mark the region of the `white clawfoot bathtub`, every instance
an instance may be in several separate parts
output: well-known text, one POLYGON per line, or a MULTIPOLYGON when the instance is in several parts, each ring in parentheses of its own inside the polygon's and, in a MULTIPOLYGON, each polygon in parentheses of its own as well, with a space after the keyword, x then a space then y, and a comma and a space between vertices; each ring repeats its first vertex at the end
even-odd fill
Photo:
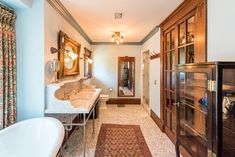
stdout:
POLYGON ((41 118, 36 118, 23 121, 15 124, 11 126, 0 131, 0 157, 55 157, 62 143, 64 136, 64 128, 61 122, 55 118, 43 117, 41 118))

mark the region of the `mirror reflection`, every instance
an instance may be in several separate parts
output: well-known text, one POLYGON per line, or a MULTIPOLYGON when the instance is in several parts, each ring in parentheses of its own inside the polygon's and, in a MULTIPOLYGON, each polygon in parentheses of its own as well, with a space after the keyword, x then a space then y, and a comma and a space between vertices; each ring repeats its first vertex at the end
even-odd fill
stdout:
POLYGON ((119 57, 118 62, 118 68, 119 66, 118 73, 118 96, 121 97, 134 97, 135 95, 135 57, 129 57, 125 56, 127 57, 119 57))
POLYGON ((64 58, 64 66, 68 69, 72 69, 74 64, 74 61, 77 59, 78 55, 74 52, 73 51, 71 47, 70 46, 66 46, 68 47, 65 47, 64 58))

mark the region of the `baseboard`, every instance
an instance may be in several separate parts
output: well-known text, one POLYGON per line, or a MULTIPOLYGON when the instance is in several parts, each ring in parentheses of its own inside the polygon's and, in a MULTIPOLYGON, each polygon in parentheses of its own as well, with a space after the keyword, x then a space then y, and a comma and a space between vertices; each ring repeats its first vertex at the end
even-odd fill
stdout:
POLYGON ((150 114, 151 117, 158 126, 163 133, 164 129, 164 123, 151 109, 150 114))
POLYGON ((141 99, 139 98, 111 98, 105 103, 108 104, 141 104, 141 99))

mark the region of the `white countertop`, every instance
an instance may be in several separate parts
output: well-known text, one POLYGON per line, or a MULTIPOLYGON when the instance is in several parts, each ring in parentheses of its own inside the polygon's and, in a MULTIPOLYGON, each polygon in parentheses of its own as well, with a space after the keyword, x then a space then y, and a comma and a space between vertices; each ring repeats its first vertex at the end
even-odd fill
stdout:
POLYGON ((95 102, 99 96, 101 91, 102 90, 98 88, 90 89, 84 89, 75 95, 71 95, 69 100, 61 100, 56 98, 54 94, 56 92, 55 91, 59 89, 59 86, 53 85, 51 85, 47 87, 47 104, 45 109, 45 113, 48 114, 76 114, 89 113, 91 110, 95 102))

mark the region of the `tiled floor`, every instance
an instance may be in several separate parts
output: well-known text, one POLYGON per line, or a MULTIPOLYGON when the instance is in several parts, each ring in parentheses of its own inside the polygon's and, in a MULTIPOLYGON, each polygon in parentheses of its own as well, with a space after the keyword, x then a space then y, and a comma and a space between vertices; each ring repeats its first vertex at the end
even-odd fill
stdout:
MULTIPOLYGON (((143 108, 142 106, 138 105, 127 105, 124 107, 118 107, 115 105, 109 105, 107 109, 100 110, 99 120, 96 120, 95 125, 95 134, 93 138, 92 133, 92 125, 91 121, 88 122, 87 129, 86 144, 87 142, 86 149, 86 157, 93 157, 94 155, 97 139, 100 127, 102 123, 119 124, 129 124, 140 125, 143 134, 150 150, 153 156, 154 157, 175 157, 175 151, 173 143, 169 140, 167 136, 163 133, 160 130, 150 117, 143 108)), ((68 140, 68 148, 63 151, 63 157, 78 157, 83 156, 82 141, 82 129, 77 129, 68 140)))

